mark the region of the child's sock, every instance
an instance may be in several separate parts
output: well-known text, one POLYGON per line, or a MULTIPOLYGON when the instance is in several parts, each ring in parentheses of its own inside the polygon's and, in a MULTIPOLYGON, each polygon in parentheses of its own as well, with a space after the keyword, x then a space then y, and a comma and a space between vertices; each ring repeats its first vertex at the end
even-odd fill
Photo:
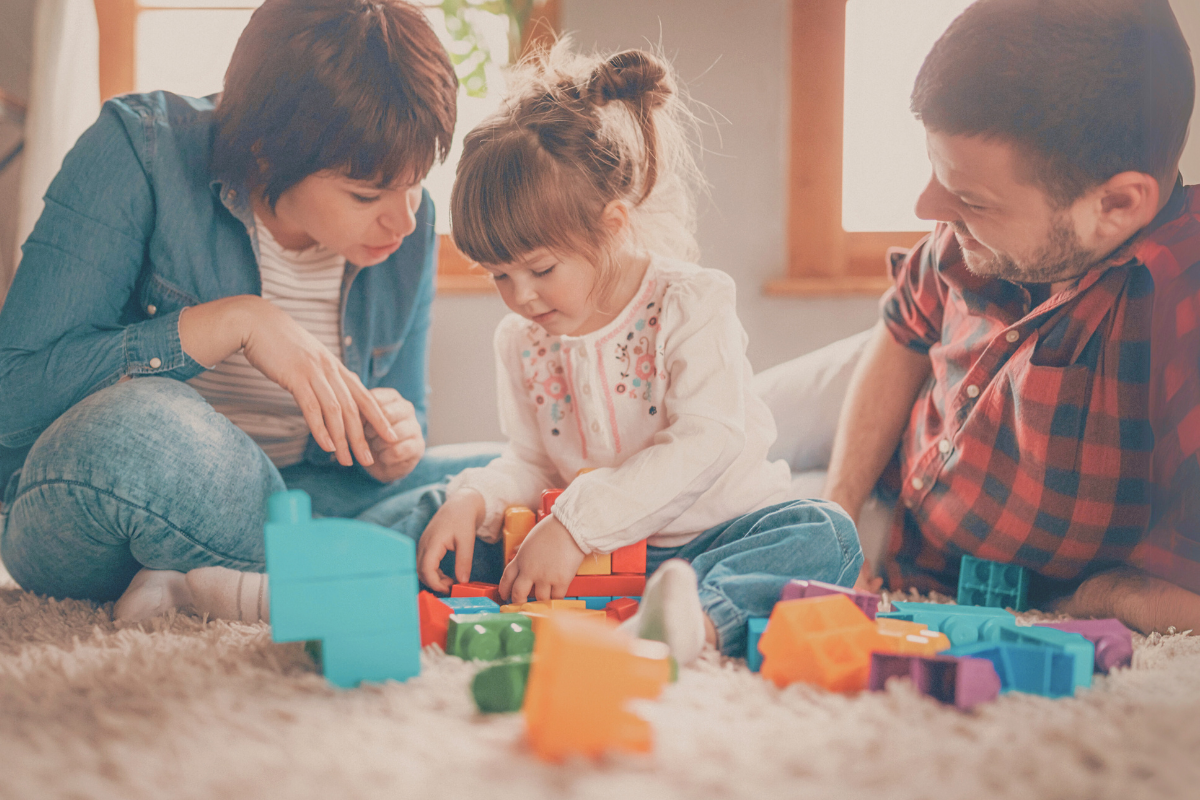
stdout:
POLYGON ((665 642, 669 647, 672 655, 680 666, 688 665, 699 655, 705 644, 705 617, 699 600, 697 578, 690 564, 680 559, 672 559, 665 562, 651 577, 647 583, 637 613, 621 624, 620 628, 640 638, 665 642))
POLYGON ((194 611, 202 615, 207 614, 210 619, 221 619, 252 623, 261 621, 269 623, 269 598, 267 577, 264 573, 244 572, 222 567, 206 567, 190 570, 185 577, 191 591, 194 611))
POLYGON ((144 621, 167 613, 171 610, 190 606, 192 601, 191 594, 184 573, 171 570, 154 570, 143 568, 135 575, 127 589, 117 601, 113 610, 113 620, 134 623, 144 621))

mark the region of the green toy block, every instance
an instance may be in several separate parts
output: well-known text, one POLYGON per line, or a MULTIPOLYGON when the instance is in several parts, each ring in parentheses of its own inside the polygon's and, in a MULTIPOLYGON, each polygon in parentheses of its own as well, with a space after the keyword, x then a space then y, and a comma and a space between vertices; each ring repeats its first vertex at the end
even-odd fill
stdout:
POLYGON ((1000 627, 1015 627, 1015 617, 1003 608, 912 602, 892 602, 893 612, 877 613, 877 619, 889 618, 915 622, 924 625, 931 630, 945 634, 953 647, 983 641, 998 641, 1000 627))
POLYGON ((501 713, 519 711, 522 706, 532 658, 532 654, 524 654, 505 659, 480 670, 473 678, 471 686, 472 694, 477 707, 481 713, 501 713))
POLYGON ((534 637, 531 621, 526 615, 514 613, 451 615, 449 619, 446 652, 464 659, 489 661, 501 658, 529 654, 533 651, 534 637))
POLYGON ((264 530, 267 570, 270 579, 272 636, 275 641, 319 641, 319 660, 327 680, 337 686, 350 688, 362 681, 404 680, 420 673, 420 643, 414 544, 411 539, 388 529, 358 521, 332 518, 313 520, 309 495, 299 490, 273 494, 268 500, 268 519, 264 530))
POLYGON ((1027 610, 1027 597, 1029 581, 1029 573, 1025 568, 1014 565, 989 561, 964 555, 961 561, 957 601, 959 605, 1006 608, 1010 607, 1020 611, 1027 610))

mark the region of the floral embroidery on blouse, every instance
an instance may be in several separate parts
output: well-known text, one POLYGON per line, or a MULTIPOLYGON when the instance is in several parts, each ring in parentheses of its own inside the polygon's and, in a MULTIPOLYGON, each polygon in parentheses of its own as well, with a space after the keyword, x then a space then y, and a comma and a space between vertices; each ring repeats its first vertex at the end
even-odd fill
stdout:
MULTIPOLYGON (((615 390, 619 397, 626 397, 632 400, 650 401, 652 394, 653 384, 657 374, 655 345, 648 334, 658 328, 658 304, 653 301, 648 303, 644 312, 633 324, 633 329, 626 334, 624 341, 615 346, 615 357, 622 367, 615 390)), ((656 406, 649 406, 648 413, 652 415, 657 413, 656 406)))
POLYGON ((569 392, 560 355, 561 347, 560 342, 547 342, 547 334, 539 325, 527 325, 525 331, 527 343, 521 354, 526 366, 524 379, 525 389, 537 405, 539 414, 545 408, 553 425, 551 433, 556 436, 560 434, 558 424, 570 413, 574 413, 573 400, 569 392))

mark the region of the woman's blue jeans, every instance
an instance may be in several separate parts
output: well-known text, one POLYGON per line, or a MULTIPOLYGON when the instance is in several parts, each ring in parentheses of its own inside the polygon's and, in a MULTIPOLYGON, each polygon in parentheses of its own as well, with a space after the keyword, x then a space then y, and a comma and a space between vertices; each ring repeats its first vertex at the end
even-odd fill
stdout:
POLYGON ((414 509, 441 495, 435 486, 465 468, 482 465, 500 453, 497 444, 432 447, 410 475, 390 484, 380 484, 360 469, 302 463, 278 471, 261 449, 190 387, 176 380, 150 377, 119 383, 85 398, 54 422, 37 440, 3 498, 7 512, 0 533, 0 559, 22 588, 44 595, 106 601, 118 598, 139 568, 187 570, 208 565, 249 571, 264 570, 264 530, 266 497, 285 488, 308 491, 317 515, 392 521, 415 539, 421 533, 406 526, 414 509))

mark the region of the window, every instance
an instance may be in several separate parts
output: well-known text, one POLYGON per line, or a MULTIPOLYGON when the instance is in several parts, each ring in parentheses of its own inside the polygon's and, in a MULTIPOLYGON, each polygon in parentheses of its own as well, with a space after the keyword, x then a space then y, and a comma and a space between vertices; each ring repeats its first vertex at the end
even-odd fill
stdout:
MULTIPOLYGON (((104 98, 128 92, 164 89, 195 97, 220 91, 226 66, 241 32, 262 0, 95 0, 100 32, 100 90, 104 98)), ((445 165, 436 165, 425 183, 439 209, 438 233, 442 235, 438 279, 438 291, 466 292, 493 291, 490 278, 457 251, 447 233, 450 190, 463 135, 495 109, 504 88, 500 65, 492 62, 479 75, 477 53, 459 65, 459 75, 464 78, 459 95, 459 111, 454 145, 445 165), (487 90, 482 96, 473 96, 479 92, 478 78, 485 79, 487 90)), ((507 55, 510 20, 507 16, 470 8, 472 26, 485 41, 494 61, 507 55)), ((525 28, 524 48, 557 30, 558 0, 533 3, 533 10, 525 28)), ((439 2, 425 2, 431 23, 450 52, 464 54, 464 46, 449 33, 439 2)))
POLYGON ((797 295, 880 293, 890 285, 884 260, 888 246, 912 246, 932 225, 913 216, 912 205, 929 176, 922 127, 908 111, 908 98, 919 67, 932 44, 971 0, 792 0, 791 107, 787 275, 766 285, 768 294, 797 295))

